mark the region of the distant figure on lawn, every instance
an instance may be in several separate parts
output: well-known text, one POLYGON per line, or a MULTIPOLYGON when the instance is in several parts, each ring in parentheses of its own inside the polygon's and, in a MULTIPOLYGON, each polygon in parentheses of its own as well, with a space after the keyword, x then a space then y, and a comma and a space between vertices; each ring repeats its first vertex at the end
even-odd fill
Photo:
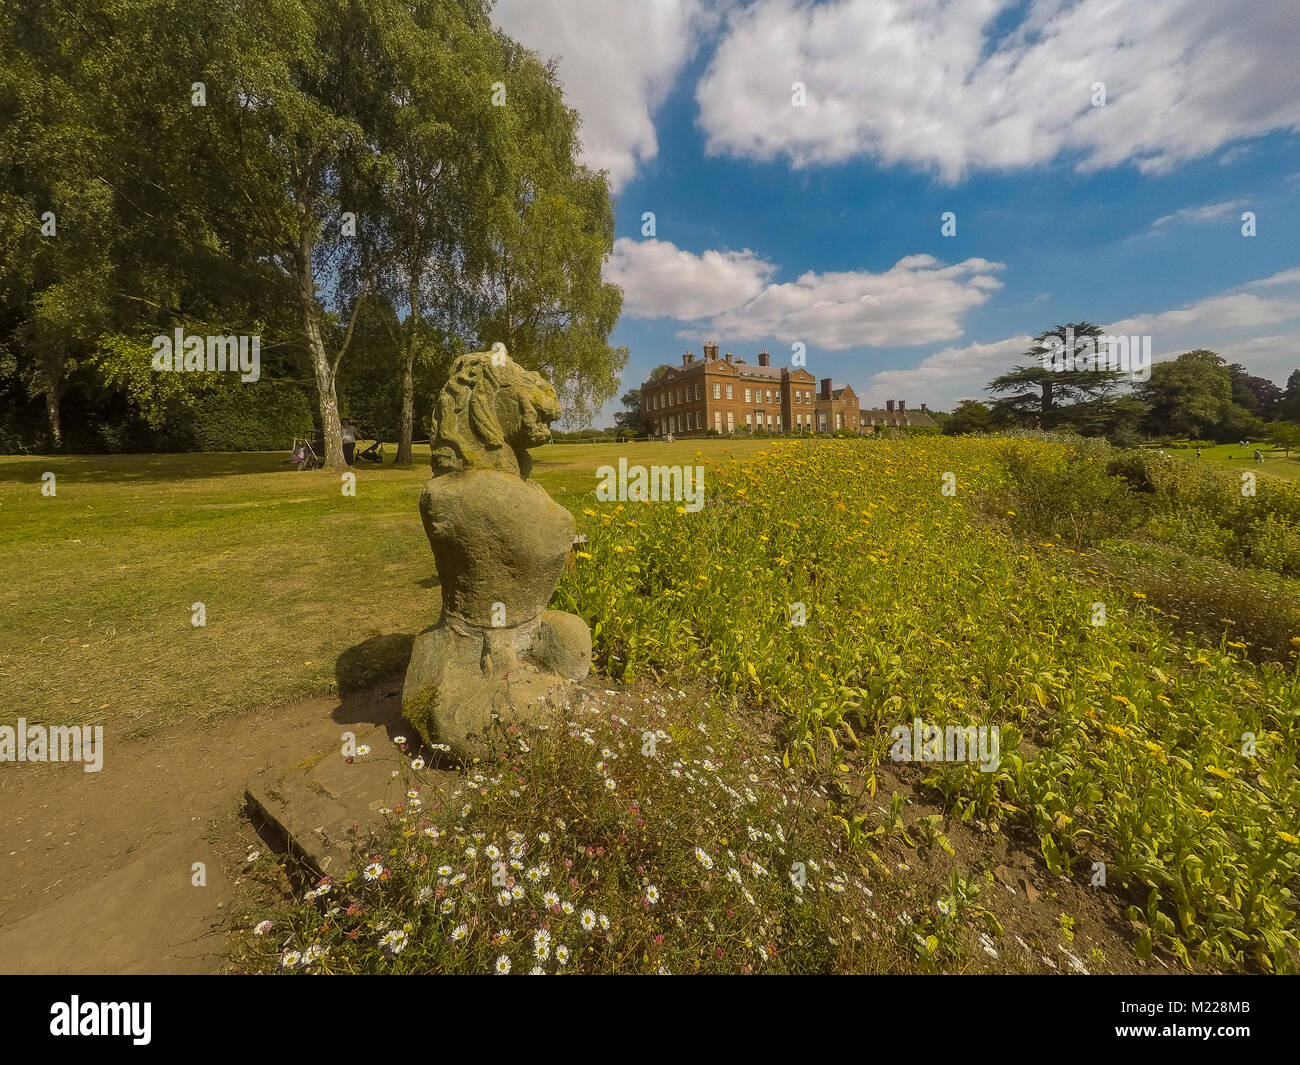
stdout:
POLYGON ((1199 447, 1196 451, 1196 455, 1199 460, 1202 456, 1202 451, 1199 447))
POLYGON ((1257 463, 1262 463, 1263 459, 1262 452, 1258 449, 1254 449, 1254 461, 1257 463))
POLYGON ((347 464, 352 466, 353 462, 357 435, 355 426, 347 419, 343 418, 340 423, 343 453, 347 464))

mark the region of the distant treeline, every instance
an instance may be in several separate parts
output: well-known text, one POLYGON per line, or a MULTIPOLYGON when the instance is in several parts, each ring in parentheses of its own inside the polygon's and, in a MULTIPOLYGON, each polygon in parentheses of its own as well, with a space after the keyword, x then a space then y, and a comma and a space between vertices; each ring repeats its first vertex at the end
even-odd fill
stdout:
POLYGON ((1284 387, 1248 372, 1241 364, 1230 364, 1215 352, 1200 348, 1148 366, 1138 373, 1074 361, 1073 353, 1095 348, 1103 330, 1086 322, 1057 326, 1039 335, 1026 353, 1027 361, 989 383, 990 401, 965 400, 949 415, 936 416, 947 435, 1029 428, 1106 438, 1120 447, 1133 447, 1145 441, 1193 440, 1219 443, 1269 439, 1289 447, 1300 447, 1300 368, 1291 372, 1284 387))

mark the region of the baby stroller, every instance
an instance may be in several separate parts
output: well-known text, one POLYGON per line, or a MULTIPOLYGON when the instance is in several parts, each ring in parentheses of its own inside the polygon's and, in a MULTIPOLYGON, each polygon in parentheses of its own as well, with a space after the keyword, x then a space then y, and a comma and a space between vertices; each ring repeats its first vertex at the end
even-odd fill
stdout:
POLYGON ((291 456, 287 461, 292 463, 300 470, 317 469, 323 467, 323 462, 314 448, 312 442, 308 439, 295 437, 291 456))
POLYGON ((356 458, 378 464, 382 464, 384 460, 383 444, 375 438, 370 445, 363 450, 357 453, 356 458))

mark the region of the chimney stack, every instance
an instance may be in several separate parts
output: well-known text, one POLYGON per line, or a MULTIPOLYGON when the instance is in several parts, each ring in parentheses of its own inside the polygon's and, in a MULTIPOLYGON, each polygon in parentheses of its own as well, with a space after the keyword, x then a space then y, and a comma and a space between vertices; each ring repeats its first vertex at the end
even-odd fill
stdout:
POLYGON ((893 412, 895 407, 895 400, 886 400, 886 408, 887 412, 893 412))
POLYGON ((770 355, 765 349, 759 353, 758 360, 759 367, 768 367, 770 364, 770 355))
POLYGON ((682 355, 682 366, 688 366, 692 364, 694 357, 692 352, 687 352, 682 355))
POLYGON ((716 360, 718 357, 718 342, 714 341, 704 343, 704 349, 706 360, 716 360))
POLYGON ((725 361, 730 364, 733 360, 732 353, 728 352, 725 357, 725 361))
POLYGON ((820 385, 820 398, 825 399, 830 399, 832 388, 832 378, 826 378, 821 380, 820 385))
POLYGON ((906 410, 906 401, 902 400, 898 400, 898 409, 900 413, 904 413, 906 410))

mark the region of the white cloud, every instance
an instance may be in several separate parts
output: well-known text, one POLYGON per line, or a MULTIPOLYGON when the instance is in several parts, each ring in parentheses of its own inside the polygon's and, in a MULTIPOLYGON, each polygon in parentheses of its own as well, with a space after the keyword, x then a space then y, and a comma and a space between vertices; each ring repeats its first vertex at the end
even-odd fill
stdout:
POLYGON ((993 37, 998 18, 1016 7, 1015 0, 836 0, 759 0, 730 14, 724 36, 696 92, 710 151, 763 159, 787 157, 797 166, 839 162, 862 156, 934 170, 950 182, 972 169, 1021 169, 1070 154, 1082 171, 1132 162, 1145 172, 1159 172, 1238 140, 1282 129, 1300 129, 1300 65, 1294 61, 1295 0, 1256 0, 1244 5, 1191 0, 1120 4, 1112 0, 1034 0, 1022 22, 1003 37, 993 37), (793 82, 807 85, 807 107, 791 106, 793 82), (1105 83, 1106 107, 1091 106, 1095 82, 1105 83))
MULTIPOLYGON (((1227 361, 1241 363, 1250 373, 1284 384, 1291 371, 1300 368, 1300 268, 1292 268, 1175 309, 1134 316, 1103 326, 1104 332, 1119 335, 1151 335, 1154 361, 1163 361, 1195 348, 1213 349, 1227 361)), ((924 400, 937 409, 951 408, 960 398, 986 398, 983 387, 995 376, 1022 362, 1031 338, 1020 335, 995 342, 949 347, 928 356, 914 367, 878 372, 867 381, 862 394, 876 398, 899 398, 924 400)))
POLYGON ((581 114, 584 160, 595 169, 609 169, 612 189, 616 192, 634 176, 639 164, 654 158, 659 150, 653 116, 696 46, 702 32, 715 16, 705 11, 702 0, 636 0, 635 4, 604 0, 498 0, 493 11, 494 24, 545 58, 556 58, 567 103, 581 114))
POLYGON ((862 391, 862 407, 883 406, 886 399, 907 399, 916 407, 923 400, 935 409, 952 409, 961 398, 987 399, 983 388, 993 378, 1017 363, 1031 344, 1031 338, 1027 335, 1013 337, 990 343, 978 343, 957 347, 948 347, 927 357, 914 368, 881 371, 870 377, 862 391))
POLYGON ((776 267, 748 250, 737 252, 706 251, 701 256, 678 248, 670 242, 648 239, 617 238, 604 273, 605 280, 619 285, 624 291, 623 314, 647 319, 664 318, 688 321, 710 318, 747 302, 759 294, 776 267))
POLYGON ((779 337, 835 350, 857 347, 907 346, 955 338, 964 332, 960 321, 966 312, 986 302, 1003 283, 992 275, 1004 265, 975 257, 950 266, 928 255, 907 256, 882 274, 865 271, 806 273, 789 283, 767 285, 751 302, 718 315, 712 323, 715 333, 740 339, 779 337))
POLYGON ((832 350, 877 346, 908 346, 960 337, 964 313, 986 302, 1003 283, 994 275, 1004 265, 975 257, 950 266, 928 255, 906 256, 887 271, 808 272, 788 284, 770 281, 777 268, 751 251, 690 253, 666 241, 618 238, 604 276, 624 289, 624 313, 643 318, 668 318, 705 327, 713 334, 740 341, 775 337, 832 350))
MULTIPOLYGON (((1300 276, 1293 276, 1289 282, 1278 281, 1279 274, 1229 292, 1202 299, 1184 307, 1157 313, 1132 316, 1109 325, 1106 330, 1118 334, 1151 335, 1157 350, 1168 350, 1199 335, 1217 337, 1273 326, 1300 316, 1300 276), (1255 288, 1277 287, 1289 283, 1292 288, 1292 295, 1273 298, 1256 294, 1255 288)), ((1208 342, 1194 341, 1194 347, 1213 347, 1208 342)), ((1300 275, 1300 271, 1291 270, 1288 275, 1300 275)))
POLYGON ((1240 205, 1238 201, 1227 201, 1219 203, 1184 208, 1158 218, 1152 224, 1152 229, 1182 224, 1197 225, 1223 221, 1232 215, 1240 205))
POLYGON ((1257 337, 1241 342, 1230 342, 1214 349, 1229 362, 1242 364, 1251 374, 1269 379, 1281 387, 1285 387, 1289 375, 1300 367, 1300 330, 1288 334, 1257 337))

